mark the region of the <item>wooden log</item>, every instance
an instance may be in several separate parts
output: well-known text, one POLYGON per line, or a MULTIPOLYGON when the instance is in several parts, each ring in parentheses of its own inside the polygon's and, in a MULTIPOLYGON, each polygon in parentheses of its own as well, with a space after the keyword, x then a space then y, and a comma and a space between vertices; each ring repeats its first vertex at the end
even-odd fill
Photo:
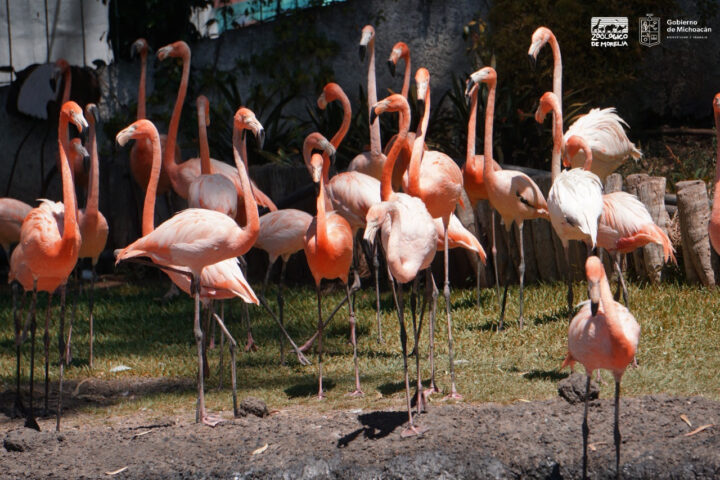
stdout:
MULTIPOLYGON (((536 252, 536 260, 539 277, 541 281, 548 282, 564 279, 558 264, 555 240, 553 238, 554 234, 552 226, 549 221, 542 219, 537 219, 527 223, 531 226, 533 237, 533 245, 536 252)), ((537 175, 534 179, 546 198, 552 183, 551 177, 548 173, 544 175, 537 175)), ((563 255, 561 247, 560 255, 563 255)))
MULTIPOLYGON (((648 279, 648 272, 646 271, 643 253, 644 253, 642 249, 637 249, 627 256, 631 259, 633 270, 638 277, 643 280, 648 279)), ((638 186, 649 178, 649 175, 644 173, 640 173, 638 174, 632 174, 627 176, 626 180, 626 191, 636 196, 638 195, 638 186)))
MULTIPOLYGON (((458 204, 455 213, 458 218, 465 227, 476 236, 485 250, 487 255, 491 256, 490 248, 490 244, 483 228, 478 222, 476 214, 464 190, 463 189, 462 196, 464 207, 458 204)), ((489 267, 489 263, 485 265, 480 264, 480 270, 478 271, 477 255, 473 252, 463 249, 464 254, 467 261, 470 265, 475 275, 480 275, 480 287, 486 288, 492 285, 492 271, 489 267)))
POLYGON ((604 191, 605 195, 606 194, 622 191, 623 187, 623 181, 622 176, 618 173, 612 173, 606 177, 604 191))
MULTIPOLYGON (((654 222, 667 234, 666 221, 667 212, 665 212, 664 199, 666 183, 666 177, 650 177, 638 185, 638 197, 642 203, 646 206, 654 222)), ((650 244, 643 247, 643 257, 644 265, 649 281, 654 284, 658 284, 661 280, 661 272, 664 262, 662 245, 650 244)))
POLYGON ((711 248, 707 229, 710 213, 709 202, 705 183, 701 180, 680 181, 676 185, 677 193, 678 211, 681 227, 684 259, 686 263, 691 262, 694 269, 702 284, 706 286, 715 285, 715 277, 711 263, 711 248))

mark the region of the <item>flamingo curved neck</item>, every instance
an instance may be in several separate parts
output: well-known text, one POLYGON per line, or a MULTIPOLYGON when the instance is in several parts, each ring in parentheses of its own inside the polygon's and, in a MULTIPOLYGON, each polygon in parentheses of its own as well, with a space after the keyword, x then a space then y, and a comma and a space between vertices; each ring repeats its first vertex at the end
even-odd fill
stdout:
POLYGON ((405 98, 409 100, 410 74, 411 76, 411 60, 409 51, 408 49, 407 54, 400 58, 403 58, 405 62, 405 67, 403 85, 401 93, 405 98))
POLYGON ((71 67, 68 66, 63 72, 63 79, 64 87, 62 99, 62 104, 63 104, 70 100, 71 84, 72 78, 71 71, 71 67))
POLYGON ((424 141, 429 123, 430 99, 430 86, 428 85, 425 93, 424 104, 424 110, 419 133, 414 140, 411 158, 408 170, 408 190, 412 195, 419 196, 420 192, 420 176, 421 166, 424 150, 424 141))
POLYGON ((139 79, 138 94, 137 119, 138 120, 147 118, 146 117, 146 67, 147 51, 140 54, 141 61, 140 80, 139 79))
POLYGON ((556 95, 555 98, 551 100, 551 105, 553 113, 553 147, 551 161, 551 176, 553 182, 560 173, 561 169, 561 159, 563 139, 563 122, 562 113, 558 97, 556 95))
POLYGON ((85 210, 85 215, 97 215, 99 208, 99 173, 98 156, 96 138, 96 128, 93 114, 88 115, 89 131, 88 141, 90 145, 90 151, 91 159, 89 176, 90 178, 89 190, 85 210))
POLYGON ((492 164, 492 148, 494 113, 496 81, 494 80, 488 83, 489 92, 488 92, 485 122, 483 172, 483 177, 484 183, 488 186, 492 184, 494 177, 494 170, 492 164))
MULTIPOLYGON (((368 83, 368 118, 370 118, 370 111, 377 102, 376 75, 375 72, 375 51, 374 47, 375 41, 374 37, 368 42, 369 58, 368 75, 367 79, 368 83)), ((379 122, 375 122, 370 125, 370 150, 371 158, 375 161, 379 161, 382 157, 381 145, 380 126, 379 122)))
POLYGON ((63 246, 71 244, 77 237, 77 228, 76 230, 77 218, 76 213, 77 207, 72 176, 66 152, 62 145, 62 141, 58 141, 58 146, 60 155, 62 186, 63 192, 64 214, 64 228, 62 238, 63 246))
POLYGON ((233 140, 233 150, 236 167, 239 173, 243 193, 243 197, 246 219, 246 224, 243 228, 244 232, 252 241, 249 245, 253 244, 259 232, 259 218, 257 206, 247 172, 246 147, 245 138, 240 139, 240 131, 234 127, 233 140))
POLYGON ((562 62, 559 44, 554 34, 550 32, 549 44, 550 44, 552 51, 554 60, 553 79, 553 93, 558 97, 560 115, 562 116, 562 62))
POLYGON ((475 87, 471 93, 471 103, 468 122, 467 146, 466 163, 470 166, 474 166, 476 161, 476 123, 478 104, 478 93, 479 87, 475 87))
MULTIPOLYGON (((336 92, 337 98, 333 99, 340 101, 343 111, 343 119, 339 129, 332 138, 330 142, 337 150, 349 130, 352 114, 350 101, 345 93, 340 89, 336 92)), ((329 163, 327 170, 323 164, 323 177, 325 182, 329 182, 329 163)), ((329 162, 329 156, 325 152, 322 157, 329 162)))
POLYGON ((400 152, 404 147, 408 134, 410 122, 410 115, 409 106, 405 101, 399 113, 400 119, 400 128, 397 140, 394 142, 383 167, 381 179, 381 201, 387 201, 393 196, 392 181, 393 169, 400 152))
POLYGON ((209 175, 213 173, 210 157, 207 134, 207 123, 204 108, 198 108, 198 137, 199 149, 201 164, 201 175, 209 175))
POLYGON ((319 184, 319 191, 316 203, 317 210, 316 231, 316 240, 317 244, 325 244, 328 238, 326 220, 326 201, 325 178, 328 174, 329 166, 329 160, 325 160, 323 155, 323 174, 321 177, 319 184))
POLYGON ((183 64, 181 80, 175 104, 170 122, 164 151, 163 152, 163 166, 167 171, 174 188, 177 190, 178 180, 177 176, 178 168, 174 161, 174 155, 180 118, 183 105, 186 96, 188 84, 191 58, 189 52, 182 57, 183 64))
POLYGON ((613 353, 614 357, 624 357, 629 363, 635 353, 634 348, 628 340, 621 322, 619 319, 616 305, 607 278, 603 268, 603 272, 600 283, 600 294, 605 316, 609 336, 610 336, 613 353))

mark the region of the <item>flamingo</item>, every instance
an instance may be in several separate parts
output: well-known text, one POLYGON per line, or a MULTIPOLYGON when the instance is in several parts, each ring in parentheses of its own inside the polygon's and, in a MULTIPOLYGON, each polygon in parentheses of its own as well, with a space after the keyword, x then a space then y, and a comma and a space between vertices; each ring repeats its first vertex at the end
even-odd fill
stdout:
MULTIPOLYGON (((606 250, 611 256, 618 274, 618 298, 621 287, 626 307, 628 303, 628 296, 620 265, 620 254, 627 253, 650 243, 660 244, 663 248, 664 262, 671 260, 675 262, 674 251, 669 238, 654 222, 645 206, 637 197, 626 192, 616 192, 602 195, 603 206, 602 213, 598 221, 597 246, 606 250)), ((586 162, 593 162, 593 157, 591 146, 580 136, 570 136, 566 142, 566 153, 579 149, 583 149, 586 162)))
POLYGON ((209 100, 203 95, 199 95, 196 102, 198 118, 198 137, 201 165, 201 175, 192 180, 188 189, 188 204, 190 208, 203 208, 224 213, 234 219, 237 213, 237 193, 234 185, 231 180, 223 175, 214 173, 210 159, 207 135, 207 127, 210 123, 209 116, 209 100))
MULTIPOLYGON (((353 231, 353 239, 359 228, 365 228, 367 211, 371 206, 380 202, 380 183, 378 179, 357 171, 348 171, 336 175, 331 179, 325 177, 327 194, 335 210, 348 221, 353 231)), ((343 109, 343 119, 339 129, 329 142, 337 149, 348 131, 351 119, 351 108, 349 100, 343 90, 338 84, 331 82, 326 85, 317 102, 319 108, 324 110, 330 101, 340 101, 343 109)), ((382 336, 380 316, 379 265, 377 251, 373 251, 373 268, 375 280, 376 308, 376 319, 378 331, 378 342, 382 342, 382 336)))
POLYGON ((99 169, 96 136, 96 123, 99 117, 98 109, 95 104, 90 103, 86 107, 85 114, 89 124, 89 135, 88 140, 91 151, 90 175, 89 192, 85 208, 78 212, 78 220, 82 241, 78 258, 90 258, 92 271, 89 304, 89 368, 93 368, 93 355, 94 321, 93 317, 95 270, 100 255, 104 249, 107 241, 109 228, 107 221, 104 216, 99 210, 99 169))
POLYGON ((717 144, 715 183, 713 200, 711 216, 709 221, 708 230, 712 246, 716 252, 720 254, 720 92, 713 98, 713 108, 716 132, 717 144))
MULTIPOLYGON (((61 108, 58 132, 58 143, 63 191, 63 204, 42 199, 41 205, 28 213, 22 224, 19 245, 12 253, 9 281, 17 280, 26 291, 33 289, 33 297, 31 311, 31 397, 27 425, 39 429, 32 415, 32 398, 34 342, 36 324, 35 311, 38 290, 52 293, 60 286, 64 286, 77 261, 81 243, 80 231, 77 222, 76 201, 70 165, 61 141, 65 134, 71 120, 79 130, 85 130, 88 126, 81 108, 74 102, 68 101, 61 108)), ((64 363, 61 359, 60 364, 59 389, 56 430, 60 431, 60 421, 62 410, 62 390, 64 363)), ((60 354, 64 354, 64 305, 62 305, 60 323, 60 354)), ((49 344, 49 319, 46 315, 46 330, 45 337, 46 351, 49 344)), ((48 361, 46 354, 46 373, 48 361)), ((46 400, 47 398, 47 379, 46 381, 46 400)), ((64 287, 62 297, 64 302, 64 287)))
POLYGON ((3 249, 9 261, 10 257, 10 249, 11 245, 19 242, 22 222, 33 207, 19 200, 7 197, 0 199, 0 245, 3 249))
MULTIPOLYGON (((470 107, 468 123, 467 146, 466 161, 462 168, 463 180, 463 186, 469 199, 476 217, 476 224, 479 232, 480 221, 477 215, 479 202, 482 200, 488 200, 488 194, 484 183, 483 172, 484 160, 482 155, 476 155, 475 151, 476 131, 476 120, 478 105, 478 96, 479 86, 471 82, 468 84, 470 96, 470 107)), ((480 304, 480 265, 481 259, 478 255, 476 269, 476 282, 477 302, 478 308, 480 304)), ((494 170, 500 170, 501 168, 494 159, 492 162, 494 170)))
POLYGON ((586 371, 587 378, 584 413, 582 426, 583 436, 583 478, 587 478, 587 450, 589 430, 587 420, 590 382, 593 371, 600 369, 609 369, 615 378, 615 398, 614 439, 616 454, 616 477, 619 478, 620 472, 619 468, 621 436, 619 429, 620 383, 627 366, 631 363, 637 350, 640 331, 640 326, 627 308, 614 301, 603 265, 597 256, 589 256, 585 266, 590 300, 584 303, 570 323, 568 335, 568 353, 561 367, 573 366, 576 361, 582 363, 586 371))
MULTIPOLYGON (((568 268, 567 276, 568 288, 567 298, 569 313, 573 308, 572 269, 569 256, 569 240, 583 241, 589 248, 595 248, 597 240, 598 222, 603 210, 602 183, 599 177, 591 171, 593 156, 585 158, 585 167, 563 171, 554 177, 548 196, 548 204, 552 226, 562 243, 568 268)), ((559 107, 558 97, 552 92, 546 92, 541 98, 535 116, 537 123, 542 123, 549 111, 553 110, 553 163, 552 168, 553 172, 561 170, 559 164, 562 146, 562 118, 559 107)))
MULTIPOLYGON (((411 74, 411 59, 409 47, 405 42, 397 42, 393 47, 388 62, 388 66, 391 74, 394 78, 396 65, 400 59, 404 60, 405 66, 401 94, 410 101, 409 94, 409 90, 411 74)), ((399 190, 402 180, 402 176, 409 164, 412 151, 412 146, 416 137, 416 132, 408 132, 408 136, 406 142, 407 147, 402 150, 399 155, 393 173, 393 187, 399 190)), ((395 134, 388 140, 383 151, 384 155, 388 155, 399 134, 395 134)))
MULTIPOLYGON (((627 125, 616 113, 614 107, 604 109, 592 109, 589 113, 578 118, 570 127, 564 136, 562 149, 567 138, 573 135, 581 136, 587 140, 593 150, 594 159, 592 172, 598 175, 602 181, 622 164, 629 156, 636 160, 643 155, 626 136, 623 125, 627 125)), ((559 116, 562 117, 562 63, 559 45, 555 36, 549 28, 541 26, 533 34, 528 54, 533 65, 540 51, 545 44, 549 43, 552 49, 554 61, 553 76, 553 93, 557 96, 559 116)), ((585 161, 584 154, 578 152, 563 162, 566 167, 581 168, 585 161)), ((560 153, 553 152, 552 165, 557 163, 558 167, 553 172, 553 182, 559 171, 560 153)), ((556 135, 555 127, 553 123, 553 137, 556 135)))
MULTIPOLYGON (((203 334, 200 326, 199 313, 201 282, 201 275, 205 267, 246 253, 257 238, 259 227, 257 208, 253 197, 249 194, 244 206, 247 223, 244 229, 224 214, 210 210, 190 208, 179 213, 163 223, 150 233, 137 240, 118 253, 117 262, 137 257, 149 257, 155 264, 167 266, 179 265, 190 271, 191 279, 190 290, 195 298, 194 332, 198 350, 198 400, 196 412, 196 421, 213 426, 221 420, 210 416, 205 412, 203 380, 203 334)), ((262 127, 249 109, 242 107, 234 115, 233 146, 236 165, 240 174, 243 190, 248 193, 252 192, 246 169, 241 156, 240 135, 242 130, 249 129, 257 136, 261 135, 262 127)), ((118 141, 122 144, 132 137, 138 127, 133 124, 118 134, 118 141)), ((159 145, 159 141, 154 141, 155 149, 159 145)), ((153 172, 160 167, 153 165, 153 172)))
MULTIPOLYGON (((499 213, 508 233, 514 221, 518 228, 518 232, 520 259, 518 270, 520 281, 520 302, 519 324, 523 326, 523 290, 525 266, 524 261, 523 234, 523 221, 538 218, 549 219, 548 205, 541 191, 535 182, 523 172, 495 169, 492 162, 492 135, 497 77, 496 71, 491 67, 485 67, 471 74, 468 89, 474 84, 484 83, 488 85, 487 109, 485 121, 485 126, 483 179, 491 207, 499 213)), ((498 300, 500 303, 497 251, 495 247, 495 224, 493 216, 493 246, 492 250, 498 300)), ((501 312, 498 328, 503 329, 503 321, 504 309, 500 308, 501 312)))
MULTIPOLYGON (((190 69, 191 52, 187 44, 181 40, 158 49, 157 57, 162 61, 168 58, 181 58, 183 67, 181 80, 176 101, 169 126, 166 147, 163 151, 163 169, 167 170, 173 190, 182 198, 187 199, 190 185, 194 179, 201 174, 201 159, 196 157, 179 164, 174 163, 172 153, 175 148, 181 112, 183 104, 187 91, 190 69)), ((237 221, 241 224, 246 224, 244 204, 244 192, 237 169, 223 162, 214 159, 210 159, 212 170, 229 178, 234 184, 237 191, 237 221)), ((256 203, 266 207, 273 211, 277 209, 272 201, 251 182, 252 192, 256 203)))
MULTIPOLYGON (((402 436, 420 435, 425 429, 415 424, 412 413, 407 358, 407 337, 404 318, 403 285, 414 280, 422 269, 429 269, 436 252, 438 241, 438 234, 431 215, 420 198, 392 191, 392 174, 397 157, 407 137, 410 123, 410 112, 408 103, 403 95, 394 94, 372 106, 371 119, 385 112, 400 112, 401 126, 398 137, 389 154, 383 170, 383 176, 381 182, 381 194, 382 202, 371 207, 368 211, 364 239, 372 244, 379 230, 390 274, 393 279, 393 289, 395 294, 394 282, 398 283, 396 295, 396 306, 400 327, 400 337, 402 346, 408 422, 408 428, 402 432, 402 436)), ((422 409, 423 395, 419 364, 419 352, 416 351, 417 388, 418 392, 418 410, 422 409)), ((415 321, 415 312, 413 307, 413 330, 416 350, 418 346, 419 331, 415 321)), ((433 275, 428 270, 430 279, 433 275)))
MULTIPOLYGON (((369 126, 370 132, 370 152, 366 151, 361 153, 352 159, 347 169, 349 171, 359 171, 379 180, 381 179, 385 157, 382 151, 380 131, 380 124, 375 124, 371 121, 369 126)), ((372 25, 367 25, 363 27, 359 48, 360 59, 363 61, 367 50, 369 50, 369 56, 367 80, 368 86, 367 92, 368 112, 369 116, 371 116, 372 107, 377 101, 376 77, 375 72, 375 31, 372 25)))
MULTIPOLYGON (((353 349, 356 388, 349 396, 362 396, 363 392, 360 385, 354 310, 350 300, 351 292, 348 282, 348 275, 352 261, 353 240, 352 229, 348 221, 336 212, 326 210, 325 178, 327 177, 331 159, 335 153, 335 148, 320 133, 312 133, 304 140, 303 157, 311 170, 313 181, 320 184, 317 200, 317 212, 306 232, 304 239, 304 249, 308 264, 316 284, 318 307, 318 354, 319 382, 318 399, 324 399, 322 369, 322 336, 323 330, 321 280, 338 278, 345 284, 353 349), (327 155, 312 154, 313 149, 323 150, 327 155)), ((356 274, 356 284, 358 279, 356 274)))
MULTIPOLYGON (((148 138, 141 141, 136 141, 131 150, 130 155, 130 170, 136 182, 143 190, 147 190, 152 164, 152 146, 148 138)), ((144 38, 139 38, 131 45, 131 56, 139 55, 141 68, 138 88, 137 115, 138 120, 146 118, 146 71, 147 55, 150 47, 144 38)), ((168 193, 170 188, 170 181, 167 171, 161 170, 157 189, 157 193, 162 195, 168 193)), ((174 148, 174 163, 182 163, 182 158, 180 148, 176 144, 174 148)), ((160 138, 161 149, 164 150, 167 136, 161 133, 160 138)))

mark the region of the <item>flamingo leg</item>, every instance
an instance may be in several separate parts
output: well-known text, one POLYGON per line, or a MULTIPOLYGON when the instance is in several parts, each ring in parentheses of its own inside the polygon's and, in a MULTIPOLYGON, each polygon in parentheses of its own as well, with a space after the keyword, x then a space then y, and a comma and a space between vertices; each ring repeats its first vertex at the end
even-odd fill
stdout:
POLYGON ((52 299, 52 292, 48 294, 48 302, 46 310, 45 323, 45 330, 43 338, 44 342, 44 366, 45 370, 44 387, 44 405, 43 416, 48 415, 49 409, 48 405, 49 399, 49 362, 50 340, 49 327, 50 329, 50 318, 52 299))
POLYGON ((218 324, 221 331, 221 339, 226 336, 230 345, 231 361, 231 382, 232 386, 233 408, 234 416, 238 417, 237 390, 236 363, 236 350, 237 344, 236 342, 226 327, 221 317, 213 312, 212 315, 218 324))
POLYGON ((65 347, 64 326, 66 303, 66 285, 61 285, 61 298, 59 340, 59 352, 60 356, 59 367, 58 403, 56 418, 56 431, 60 431, 60 424, 62 413, 62 403, 63 385, 64 367, 65 363, 63 360, 63 355, 65 352, 65 347))
MULTIPOLYGON (((476 289, 477 307, 480 308, 481 304, 480 284, 482 263, 479 255, 477 255, 476 275, 476 289)), ((479 238, 480 228, 480 220, 477 208, 477 205, 474 210, 476 226, 476 232, 479 238)))
POLYGON ((211 317, 210 309, 206 307, 204 320, 201 329, 203 333, 202 349, 203 365, 203 374, 205 379, 210 377, 209 370, 209 365, 207 357, 207 353, 208 333, 210 329, 211 317))
POLYGON ((444 243, 444 271, 445 275, 444 286, 444 292, 446 311, 448 334, 448 352, 451 380, 451 393, 445 397, 446 400, 453 399, 462 399, 462 395, 457 392, 456 386, 454 366, 453 344, 451 310, 450 289, 449 280, 449 259, 448 236, 448 231, 447 222, 445 222, 444 243))
POLYGON ((76 286, 75 295, 73 298, 72 311, 70 318, 68 330, 68 335, 67 340, 65 344, 64 356, 66 365, 70 365, 72 361, 71 344, 72 333, 74 321, 76 316, 78 300, 80 293, 80 287, 79 281, 77 278, 77 267, 75 273, 76 278, 75 281, 76 286))
POLYGON ((620 288, 622 291, 623 299, 625 306, 629 308, 628 292, 625 280, 623 274, 621 266, 621 255, 618 251, 615 256, 614 261, 615 266, 618 276, 618 293, 615 297, 619 298, 620 288))
MULTIPOLYGON (((418 332, 421 331, 422 325, 422 317, 419 322, 419 325, 415 325, 416 319, 417 297, 417 293, 419 286, 419 278, 416 276, 412 283, 411 292, 411 298, 410 302, 411 312, 413 316, 413 321, 414 329, 417 328, 418 332)), ((411 356, 417 356, 418 349, 417 342, 414 338, 414 343, 412 351, 408 354, 411 356)))
POLYGON ((243 302, 243 306, 244 316, 246 322, 247 332, 247 342, 245 348, 246 352, 259 350, 254 341, 252 333, 250 315, 249 309, 247 303, 243 302))
POLYGON ((524 303, 523 292, 524 283, 525 263, 524 257, 523 234, 523 226, 525 222, 521 221, 517 224, 519 236, 519 244, 520 262, 518 268, 518 273, 520 285, 519 296, 519 316, 518 320, 520 329, 522 328, 524 323, 523 312, 524 303))
POLYGON ((563 244, 564 252, 566 260, 568 270, 567 271, 567 291, 568 313, 570 320, 573 315, 573 307, 574 303, 573 298, 573 271, 570 259, 569 244, 563 244))
POLYGON ((615 382, 615 401, 614 424, 614 439, 616 454, 616 479, 620 479, 620 456, 621 436, 619 428, 619 418, 620 396, 620 383, 617 379, 615 382))
POLYGON ((583 474, 582 478, 587 480, 587 454, 588 442, 589 430, 588 423, 587 419, 588 415, 589 395, 591 378, 591 372, 587 372, 587 376, 585 398, 584 410, 584 414, 582 426, 583 444, 583 474))
POLYGON ((203 333, 200 321, 200 280, 198 276, 193 275, 191 282, 191 292, 194 297, 194 336, 196 341, 198 357, 198 395, 196 411, 196 421, 210 426, 214 426, 221 421, 221 419, 207 415, 204 399, 204 373, 203 350, 203 333))
POLYGON ((403 285, 398 283, 397 294, 398 317, 400 326, 400 335, 403 354, 404 377, 406 394, 406 400, 408 415, 408 428, 401 433, 401 437, 405 437, 422 434, 426 430, 416 426, 414 423, 412 412, 407 357, 407 336, 404 319, 403 285))
MULTIPOLYGON (((218 390, 223 390, 224 372, 224 349, 225 337, 221 332, 220 339, 219 357, 218 372, 218 390)), ((220 301, 220 318, 224 321, 224 302, 220 301)), ((210 307, 213 317, 217 316, 216 315, 214 309, 214 302, 210 302, 210 307)), ((231 347, 231 355, 232 353, 232 345, 231 347)))
POLYGON ((208 304, 207 308, 209 312, 208 316, 210 321, 210 327, 209 340, 206 348, 211 349, 211 350, 215 348, 216 324, 215 322, 212 322, 212 316, 214 309, 213 304, 214 300, 210 300, 209 304, 208 304))
MULTIPOLYGON (((424 399, 424 392, 421 379, 419 344, 420 326, 416 318, 416 302, 412 300, 411 306, 414 340, 414 353, 416 366, 417 386, 416 384, 417 392, 417 397, 416 406, 418 414, 425 410, 424 399)), ((413 291, 412 296, 415 298, 419 280, 417 275, 413 283, 413 291)))
POLYGON ((19 314, 17 303, 18 289, 19 287, 17 282, 13 282, 12 287, 13 316, 14 324, 15 343, 16 351, 16 392, 15 407, 16 411, 21 412, 25 410, 22 404, 20 389, 21 352, 22 338, 21 311, 19 314))
MULTIPOLYGON (((334 317, 335 315, 349 299, 343 298, 333 310, 325 321, 321 324, 324 329, 334 317)), ((319 333, 319 328, 303 345, 299 347, 299 352, 304 352, 308 350, 316 340, 319 333)))
MULTIPOLYGON (((286 268, 287 261, 283 258, 282 261, 280 278, 278 286, 277 299, 278 306, 279 320, 280 325, 284 328, 284 309, 283 286, 285 278, 286 268)), ((280 340, 280 361, 281 365, 286 365, 285 352, 285 339, 281 335, 280 340)))
POLYGON ((378 247, 376 243, 373 248, 373 259, 372 259, 375 282, 376 306, 376 319, 377 325, 378 335, 377 339, 378 343, 384 343, 382 335, 381 319, 380 312, 380 296, 379 277, 380 265, 378 253, 378 247))
POLYGON ((321 400, 325 397, 323 390, 322 375, 322 335, 324 326, 323 323, 321 302, 322 300, 322 296, 320 288, 320 282, 316 286, 318 309, 318 321, 317 340, 318 344, 317 348, 319 380, 318 399, 321 400))
POLYGON ((498 326, 498 330, 502 330, 503 328, 504 309, 502 303, 500 292, 499 273, 499 266, 497 260, 497 249, 496 245, 497 241, 496 234, 496 230, 495 211, 491 210, 492 239, 492 245, 491 250, 493 258, 493 264, 495 277, 496 293, 500 314, 498 326))
POLYGON ((93 315, 94 303, 94 288, 96 272, 96 262, 93 260, 91 270, 91 286, 89 296, 89 366, 90 369, 93 369, 94 359, 93 342, 94 344, 94 319, 93 315))
POLYGON ((30 314, 31 351, 30 364, 30 388, 29 407, 26 418, 25 427, 41 431, 34 416, 33 410, 34 376, 34 363, 35 345, 36 323, 37 286, 37 280, 34 281, 33 295, 30 314))
MULTIPOLYGON (((349 319, 351 330, 350 336, 353 349, 354 371, 355 375, 356 389, 347 395, 352 396, 363 396, 364 394, 361 388, 360 383, 359 368, 357 350, 356 327, 356 319, 352 301, 350 301, 350 296, 354 293, 355 289, 351 290, 350 286, 346 283, 346 294, 348 299, 349 319)), ((356 270, 354 271, 355 283, 359 283, 359 278, 356 270)))
POLYGON ((426 271, 426 297, 431 297, 431 307, 429 333, 429 357, 431 373, 430 385, 425 394, 428 396, 433 393, 439 393, 440 391, 435 382, 434 344, 435 322, 437 300, 439 293, 435 283, 431 269, 429 267, 426 271))

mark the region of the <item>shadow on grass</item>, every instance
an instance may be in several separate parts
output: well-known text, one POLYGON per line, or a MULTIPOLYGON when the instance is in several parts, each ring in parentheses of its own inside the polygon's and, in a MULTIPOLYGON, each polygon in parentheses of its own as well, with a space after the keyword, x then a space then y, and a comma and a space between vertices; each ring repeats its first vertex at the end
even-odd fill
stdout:
MULTIPOLYGON (((318 394, 318 384, 317 377, 313 379, 306 379, 301 382, 303 383, 298 383, 287 388, 283 391, 291 398, 309 397, 318 394)), ((334 389, 336 385, 332 379, 327 378, 323 378, 323 390, 328 391, 334 389)))
MULTIPOLYGON (((543 325, 554 322, 559 321, 568 321, 572 316, 566 305, 560 309, 549 312, 534 318, 535 319, 531 322, 535 325, 543 325)), ((572 313, 574 316, 574 308, 572 313)))
POLYGON ((558 381, 568 377, 569 373, 556 370, 540 370, 534 369, 522 375, 524 379, 531 380, 545 380, 558 381))
POLYGON ((375 440, 383 438, 391 434, 396 428, 401 426, 407 421, 408 417, 407 412, 386 412, 382 411, 363 414, 358 416, 358 420, 363 426, 339 439, 337 443, 337 448, 345 448, 354 440, 362 434, 366 439, 375 440))

